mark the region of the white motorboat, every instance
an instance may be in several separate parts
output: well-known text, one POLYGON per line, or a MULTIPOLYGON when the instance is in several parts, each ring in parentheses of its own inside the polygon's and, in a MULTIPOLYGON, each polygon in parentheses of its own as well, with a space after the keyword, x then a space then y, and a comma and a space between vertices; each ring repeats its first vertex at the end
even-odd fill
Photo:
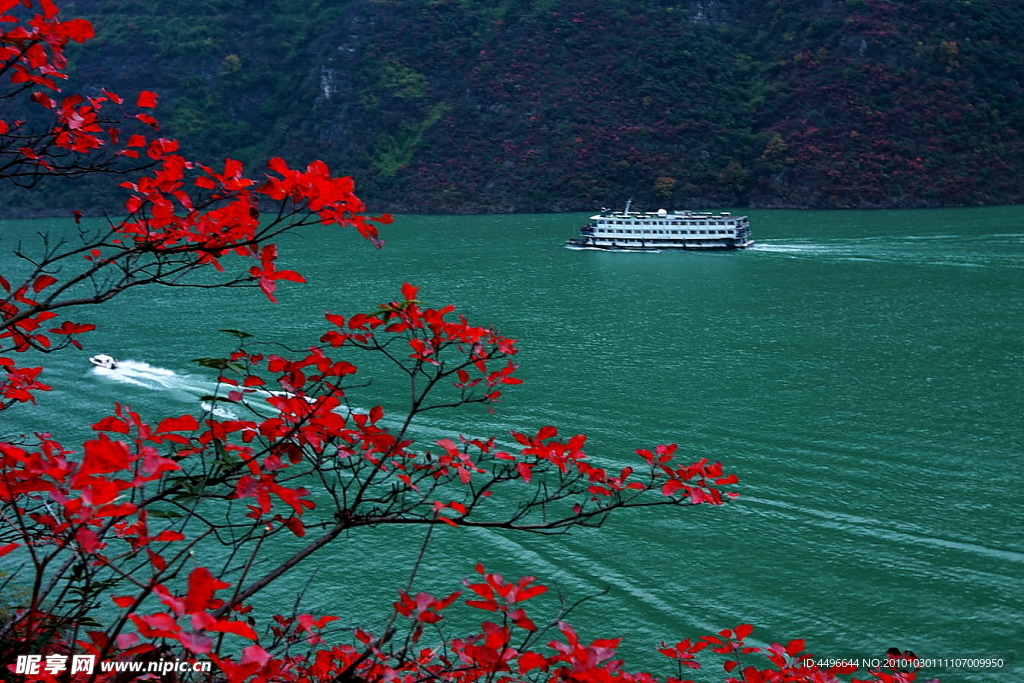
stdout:
POLYGON ((118 366, 117 360, 111 356, 106 354, 98 354, 89 358, 90 362, 98 367, 109 369, 116 369, 118 366))

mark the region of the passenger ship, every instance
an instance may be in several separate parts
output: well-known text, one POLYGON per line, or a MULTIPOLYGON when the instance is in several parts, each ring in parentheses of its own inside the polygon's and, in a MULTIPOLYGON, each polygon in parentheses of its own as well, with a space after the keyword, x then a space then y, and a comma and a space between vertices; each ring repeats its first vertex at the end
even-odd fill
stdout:
POLYGON ((733 216, 729 213, 716 214, 700 212, 659 210, 655 212, 630 211, 630 202, 623 212, 616 212, 606 209, 591 217, 589 224, 580 229, 580 236, 567 240, 565 247, 579 250, 644 251, 719 249, 743 249, 753 245, 747 216, 733 216))

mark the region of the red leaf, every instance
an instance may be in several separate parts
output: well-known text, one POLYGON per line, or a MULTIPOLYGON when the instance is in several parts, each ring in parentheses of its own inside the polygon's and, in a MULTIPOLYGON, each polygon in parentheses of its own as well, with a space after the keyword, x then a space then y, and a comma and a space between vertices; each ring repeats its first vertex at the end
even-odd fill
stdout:
MULTIPOLYGON (((35 92, 30 97, 31 101, 49 109, 53 109, 58 105, 55 101, 41 92, 35 92)), ((39 157, 30 157, 34 159, 39 157)))
POLYGON ((176 635, 176 638, 185 648, 194 653, 201 654, 209 653, 212 648, 212 639, 202 634, 183 632, 176 635))
POLYGON ((764 679, 760 671, 753 666, 749 666, 743 670, 744 683, 763 683, 764 679))
POLYGON ((36 278, 32 286, 34 292, 38 293, 43 289, 57 282, 57 279, 49 275, 43 274, 36 278))
POLYGON ((535 652, 530 651, 521 654, 519 658, 519 673, 525 673, 533 669, 540 668, 547 670, 548 663, 545 657, 535 652))
POLYGON ((219 620, 205 629, 208 631, 222 632, 229 633, 253 640, 258 640, 258 635, 246 622, 219 620))
POLYGON ((44 13, 44 17, 48 20, 53 19, 57 15, 59 11, 58 9, 51 0, 40 0, 40 6, 44 13))
POLYGON ((128 448, 123 442, 110 440, 105 434, 101 434, 100 439, 88 441, 84 444, 85 454, 79 468, 77 476, 84 477, 99 474, 118 472, 128 468, 130 460, 128 448))
POLYGON ((155 108, 157 105, 158 94, 150 91, 144 91, 139 94, 136 105, 143 108, 155 108))
POLYGON ((96 431, 124 433, 125 434, 129 433, 129 425, 123 420, 114 416, 109 416, 93 425, 92 429, 96 431))
POLYGON ((160 572, 164 571, 166 568, 166 560, 160 555, 152 551, 147 548, 146 551, 152 565, 160 572))
POLYGON ((198 429, 199 425, 196 419, 190 415, 185 415, 175 418, 168 418, 161 421, 156 429, 160 433, 167 432, 193 431, 198 429))
POLYGON ((684 485, 679 479, 671 479, 662 486, 661 491, 662 495, 666 496, 670 496, 680 489, 684 487, 684 485))
POLYGON ((136 625, 143 636, 148 638, 167 637, 173 637, 180 632, 180 627, 172 616, 166 613, 159 613, 148 616, 131 614, 129 616, 136 625))
POLYGON ((403 284, 401 289, 403 297, 405 301, 412 301, 416 300, 419 288, 407 282, 403 284))
POLYGON ((229 587, 228 583, 216 579, 206 567, 197 567, 190 575, 188 581, 188 591, 185 604, 185 609, 187 613, 204 612, 213 597, 216 590, 229 587))
POLYGON ((157 120, 153 117, 147 114, 141 113, 135 116, 136 119, 148 125, 154 129, 159 131, 159 125, 157 120))
POLYGON ((306 532, 304 525, 300 519, 295 516, 284 521, 284 525, 297 537, 303 537, 306 532))
POLYGON ((540 585, 520 589, 517 594, 517 601, 524 601, 531 598, 544 593, 549 589, 546 586, 540 585))
POLYGON ((88 20, 77 18, 60 24, 65 34, 70 40, 80 43, 90 40, 94 37, 95 33, 93 25, 88 20))
POLYGON ((298 621, 303 630, 321 629, 327 624, 333 621, 339 620, 339 617, 333 616, 322 616, 315 620, 311 614, 300 614, 298 617, 298 621))

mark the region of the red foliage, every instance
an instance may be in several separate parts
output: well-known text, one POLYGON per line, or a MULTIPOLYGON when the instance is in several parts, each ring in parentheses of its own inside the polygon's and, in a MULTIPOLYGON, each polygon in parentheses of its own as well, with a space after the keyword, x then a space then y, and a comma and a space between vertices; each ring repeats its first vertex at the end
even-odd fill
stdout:
MULTIPOLYGON (((68 653, 129 662, 171 654, 188 662, 211 660, 228 683, 335 681, 537 681, 677 683, 677 677, 628 672, 616 657, 619 637, 583 641, 561 612, 542 629, 523 605, 548 591, 532 577, 510 580, 479 565, 464 606, 483 612, 483 620, 467 635, 452 638, 438 628, 461 591, 442 598, 409 589, 399 591, 392 617, 378 636, 357 628, 348 644, 325 629, 338 617, 304 614, 264 618, 249 600, 276 578, 349 530, 395 524, 474 526, 549 532, 600 522, 615 509, 639 506, 722 505, 722 488, 738 481, 715 462, 677 463, 675 444, 637 450, 637 464, 611 473, 586 457, 583 434, 561 441, 556 427, 513 433, 519 453, 497 450, 496 440, 456 437, 418 446, 407 432, 412 419, 429 410, 478 403, 494 406, 504 385, 516 384, 516 341, 469 322, 452 306, 426 307, 416 286, 405 283, 399 299, 382 305, 372 314, 328 315, 322 345, 291 357, 241 347, 221 362, 223 400, 247 412, 247 419, 181 415, 151 421, 122 404, 93 426, 96 436, 71 450, 47 434, 0 444, 0 510, 5 524, 0 556, 17 555, 33 594, 0 623, 0 658, 27 680, 121 681, 149 674, 63 669, 68 653), (412 379, 412 407, 399 427, 386 426, 382 406, 359 412, 347 407, 348 379, 358 368, 347 358, 365 352, 381 354, 412 379), (255 580, 249 576, 265 540, 278 533, 315 537, 255 580), (246 566, 233 583, 219 578, 214 567, 223 555, 246 566), (492 495, 511 501, 511 513, 494 512, 488 504, 492 495), (318 505, 309 494, 311 485, 325 492, 318 505), (420 648, 429 628, 436 643, 420 648), (399 636, 398 618, 409 622, 399 636)), ((0 304, 0 340, 15 352, 72 346, 93 326, 65 320, 57 327, 42 326, 71 304, 100 302, 133 285, 161 283, 148 267, 154 264, 176 275, 209 266, 221 272, 229 255, 255 260, 245 280, 272 300, 278 281, 303 282, 295 271, 278 269, 274 235, 312 222, 350 226, 379 246, 375 220, 366 217, 349 178, 334 178, 320 161, 296 171, 277 158, 261 181, 245 176, 241 163, 227 159, 221 172, 177 155, 177 142, 100 126, 97 117, 105 104, 123 107, 124 99, 109 93, 96 99, 31 97, 57 117, 46 146, 22 153, 40 169, 57 168, 41 150, 57 148, 85 156, 112 145, 121 156, 150 158, 150 172, 122 184, 131 191, 126 218, 80 250, 42 260, 19 287, 0 277, 7 296, 0 304), (127 270, 130 282, 114 286, 92 302, 68 301, 60 264, 73 261, 84 266, 86 278, 127 270), (268 200, 279 206, 268 220, 259 209, 268 200)), ((36 16, 0 34, 0 61, 5 59, 12 81, 56 89, 67 41, 90 38, 92 28, 82 21, 59 22, 53 2, 42 0, 36 16)), ((753 627, 744 625, 659 650, 682 667, 699 668, 694 656, 704 648, 726 657, 725 673, 740 671, 744 681, 832 681, 801 656, 803 640, 764 651, 771 668, 742 664, 761 649, 744 644, 753 627)), ((33 400, 41 368, 21 368, 4 356, 0 407, 33 400)), ((913 674, 879 672, 874 680, 913 681, 913 674)), ((124 117, 158 127, 150 114, 124 112, 124 117)), ((155 108, 157 95, 144 91, 136 106, 155 108)), ((0 16, 18 3, 0 0, 0 16)))

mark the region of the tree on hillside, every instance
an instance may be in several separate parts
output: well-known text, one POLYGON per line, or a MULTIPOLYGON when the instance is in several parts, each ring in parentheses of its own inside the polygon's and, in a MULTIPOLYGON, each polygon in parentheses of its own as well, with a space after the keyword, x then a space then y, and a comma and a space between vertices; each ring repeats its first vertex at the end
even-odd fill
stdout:
MULTIPOLYGON (((451 306, 429 307, 412 284, 403 284, 399 296, 370 313, 326 315, 318 341, 302 352, 268 349, 240 331, 232 354, 202 361, 220 372, 214 403, 229 404, 240 417, 142 414, 121 403, 92 427, 94 437, 72 448, 45 431, 0 442, 0 554, 9 573, 0 578, 0 675, 9 680, 125 681, 159 675, 165 680, 379 682, 551 681, 677 683, 705 649, 717 656, 730 681, 829 681, 849 667, 822 668, 805 658, 802 639, 761 649, 747 645, 749 624, 658 648, 675 666, 668 675, 631 672, 615 656, 618 636, 584 640, 566 620, 574 604, 567 601, 543 618, 523 605, 548 590, 531 576, 509 580, 480 564, 462 589, 438 597, 416 589, 419 561, 411 563, 407 585, 395 590, 392 610, 360 628, 339 630, 336 616, 313 613, 301 602, 288 614, 267 614, 258 597, 272 582, 346 536, 395 525, 421 529, 424 549, 439 525, 549 534, 599 524, 620 508, 722 505, 736 479, 715 462, 679 462, 674 444, 637 450, 636 466, 610 472, 585 456, 583 435, 564 438, 553 426, 512 434, 517 447, 504 451, 496 439, 453 436, 419 444, 411 427, 427 412, 476 404, 492 405, 506 385, 516 384, 516 342, 487 327, 472 325, 451 306), (403 415, 386 415, 381 406, 359 411, 349 403, 362 356, 382 358, 407 382, 410 409, 403 415), (482 614, 474 626, 442 627, 447 611, 456 601, 482 614), (266 550, 279 535, 295 538, 271 554, 266 550)), ((298 171, 276 158, 258 179, 232 159, 213 167, 180 156, 176 141, 159 137, 155 93, 144 92, 130 105, 113 93, 87 98, 59 94, 65 44, 89 39, 92 27, 80 20, 62 21, 52 0, 0 0, 0 57, 9 101, 43 109, 53 120, 39 129, 20 119, 0 120, 0 175, 15 182, 52 175, 109 176, 128 190, 124 218, 99 222, 75 220, 71 236, 45 238, 38 254, 23 248, 12 255, 0 305, 0 409, 29 410, 46 387, 41 367, 26 367, 17 360, 80 345, 92 327, 66 317, 139 286, 253 287, 272 300, 279 281, 302 282, 300 273, 278 269, 275 236, 315 223, 352 227, 380 247, 376 226, 391 219, 367 217, 349 178, 333 177, 321 162, 298 171)), ((916 674, 894 665, 867 680, 911 682, 916 674)))

